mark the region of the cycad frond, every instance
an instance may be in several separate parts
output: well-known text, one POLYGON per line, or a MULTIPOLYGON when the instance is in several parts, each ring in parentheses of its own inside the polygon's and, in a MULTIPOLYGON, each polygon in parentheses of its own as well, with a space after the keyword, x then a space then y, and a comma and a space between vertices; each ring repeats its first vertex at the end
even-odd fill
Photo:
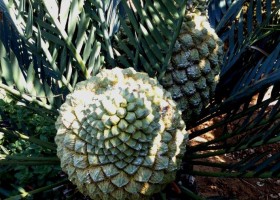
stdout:
POLYGON ((19 29, 16 25, 11 17, 7 8, 3 0, 0 0, 1 23, 0 34, 0 39, 6 50, 9 51, 10 48, 16 56, 18 60, 19 65, 22 66, 29 66, 29 65, 31 61, 30 56, 27 50, 26 45, 24 40, 21 36, 18 31, 19 29))
POLYGON ((3 80, 0 84, 0 88, 5 90, 21 99, 21 101, 26 101, 30 103, 35 102, 39 105, 50 110, 51 106, 46 101, 52 102, 53 95, 49 93, 50 89, 46 87, 44 90, 44 86, 40 80, 37 74, 35 74, 33 66, 33 62, 29 62, 29 66, 25 67, 19 64, 17 57, 11 49, 6 49, 5 45, 0 41, 0 57, 1 75, 3 80), (12 88, 15 87, 16 89, 12 88))
MULTIPOLYGON (((66 94, 73 90, 77 82, 96 74, 105 63, 104 58, 106 58, 106 64, 114 67, 111 39, 112 36, 118 28, 118 12, 117 8, 119 1, 86 1, 82 0, 78 1, 34 1, 26 2, 22 0, 14 0, 13 3, 5 3, 11 15, 13 15, 14 23, 19 25, 21 29, 21 37, 25 39, 28 51, 32 53, 33 61, 32 66, 28 66, 23 68, 19 65, 14 67, 21 67, 26 82, 21 82, 21 90, 24 94, 28 95, 32 94, 35 98, 39 96, 45 98, 45 103, 55 107, 59 107, 66 94), (34 77, 36 75, 39 80, 41 89, 45 94, 34 92, 34 87, 30 89, 30 85, 37 83, 34 77)), ((14 59, 19 59, 17 55, 14 59)))
MULTIPOLYGON (((270 1, 272 0, 262 1, 259 0, 255 1, 210 1, 209 19, 216 28, 216 30, 226 44, 227 49, 226 58, 221 71, 221 76, 220 85, 222 85, 228 89, 228 93, 223 92, 223 94, 230 94, 233 85, 235 85, 238 78, 239 77, 247 73, 251 68, 250 64, 253 64, 254 66, 272 52, 279 42, 279 37, 276 35, 280 33, 275 29, 271 29, 279 20, 279 12, 280 6, 279 1, 270 1)), ((218 89, 217 93, 221 93, 218 89)))
MULTIPOLYGON (((0 28, 0 71, 2 80, 0 87, 13 94, 26 103, 34 102, 42 107, 49 109, 50 115, 43 115, 54 121, 57 114, 55 110, 65 101, 65 96, 74 89, 76 83, 97 74, 101 68, 128 67, 133 67, 138 71, 148 72, 150 76, 156 76, 160 79, 169 65, 175 42, 180 31, 183 18, 185 14, 187 0, 148 0, 144 1, 140 0, 38 0, 0 0, 0 11, 3 11, 0 28)), ((280 108, 279 93, 280 71, 279 16, 280 0, 240 0, 233 1, 221 0, 217 1, 211 0, 209 6, 209 20, 225 43, 227 51, 222 69, 220 81, 216 91, 216 97, 201 114, 194 124, 188 124, 191 133, 189 139, 193 145, 189 145, 183 161, 183 167, 188 167, 187 174, 223 177, 280 177, 280 153, 274 150, 275 145, 280 142, 279 129, 280 108), (238 160, 219 161, 212 159, 218 156, 234 155, 240 152, 246 155, 238 160), (196 139, 211 131, 219 130, 219 134, 207 141, 195 143, 196 139), (189 169, 197 165, 210 166, 219 170, 214 171, 189 169), (203 122, 208 122, 208 126, 203 126, 203 122)), ((20 140, 29 142, 48 150, 47 155, 52 155, 56 147, 49 140, 45 141, 37 136, 29 135, 24 132, 1 127, 0 131, 7 136, 15 136, 20 140)), ((0 155, 0 165, 14 164, 22 160, 22 155, 15 154, 7 156, 0 155)), ((32 157, 21 164, 45 164, 32 157)), ((180 186, 185 195, 196 198, 185 186, 180 186)), ((1 153, 9 154, 7 148, 1 148, 1 153)), ((52 164, 57 164, 57 160, 49 156, 52 164)), ((45 156, 45 150, 36 155, 41 157, 45 156)), ((14 168, 4 168, 9 171, 14 168)), ((53 126, 52 138, 55 131, 53 126)), ((22 151, 29 155, 29 151, 22 151)))
POLYGON ((156 76, 160 77, 164 74, 169 62, 176 39, 179 33, 186 6, 186 1, 181 0, 173 1, 163 1, 165 0, 153 1, 150 0, 146 1, 133 0, 131 1, 121 0, 121 6, 125 14, 120 16, 121 31, 115 37, 117 45, 115 52, 119 63, 125 67, 133 67, 138 70, 143 70, 149 73, 150 76, 156 76))
MULTIPOLYGON (((224 39, 228 45, 228 51, 225 62, 222 69, 221 80, 218 86, 217 93, 218 99, 210 105, 201 116, 195 125, 200 125, 207 121, 216 121, 211 126, 194 131, 190 136, 191 140, 210 131, 220 130, 219 135, 208 141, 189 147, 186 159, 195 165, 202 165, 215 167, 220 170, 215 172, 197 171, 190 172, 191 174, 212 176, 235 177, 266 177, 279 176, 279 153, 273 150, 274 144, 280 141, 279 132, 279 80, 280 54, 279 37, 274 37, 280 32, 276 29, 272 29, 273 25, 279 18, 279 7, 265 7, 271 12, 261 17, 256 17, 260 4, 259 0, 255 5, 252 0, 248 5, 248 9, 256 10, 255 14, 249 12, 246 20, 239 20, 237 25, 233 23, 237 15, 233 17, 231 8, 227 11, 222 9, 219 11, 223 18, 231 21, 230 26, 228 28, 228 34, 224 39), (238 152, 247 152, 250 148, 254 153, 248 154, 239 161, 228 161, 225 163, 218 161, 208 161, 215 157, 228 154, 232 155, 238 152), (247 32, 247 28, 243 23, 250 21, 258 24, 258 26, 253 26, 251 32, 247 32), (265 54, 259 50, 253 51, 248 50, 253 46, 265 49, 265 54), (264 146, 268 151, 261 151, 264 146), (249 15, 252 20, 248 20, 249 15)), ((231 5, 236 7, 239 2, 240 10, 242 9, 242 1, 237 1, 231 5)), ((271 1, 266 1, 267 5, 271 5, 271 1)), ((221 36, 227 31, 220 31, 221 36)), ((239 15, 239 19, 243 17, 239 15)), ((221 23, 228 24, 221 21, 221 23)))
MULTIPOLYGON (((222 172, 227 172, 227 174, 221 174, 218 176, 237 177, 272 177, 279 176, 279 152, 272 150, 278 145, 274 144, 280 142, 279 131, 279 93, 277 97, 271 97, 267 100, 260 102, 255 105, 245 108, 242 108, 237 111, 232 110, 232 113, 223 114, 223 119, 208 127, 194 132, 189 137, 194 140, 197 136, 201 136, 209 131, 214 131, 218 128, 220 132, 219 135, 206 142, 189 147, 186 159, 186 163, 190 162, 195 165, 205 165, 220 168, 222 172), (228 154, 231 155, 236 154, 236 152, 242 152, 246 156, 237 162, 234 160, 224 163, 216 160, 214 163, 209 161, 215 157, 228 154), (248 154, 250 148, 254 153, 248 154), (266 152, 262 151, 262 147, 266 149, 266 152), (258 167, 262 166, 261 169, 258 167)), ((207 175, 211 176, 211 172, 207 175)), ((194 174, 198 174, 195 171, 194 174)), ((201 172, 201 175, 205 172, 201 172)), ((242 105, 245 107, 246 104, 242 105)))

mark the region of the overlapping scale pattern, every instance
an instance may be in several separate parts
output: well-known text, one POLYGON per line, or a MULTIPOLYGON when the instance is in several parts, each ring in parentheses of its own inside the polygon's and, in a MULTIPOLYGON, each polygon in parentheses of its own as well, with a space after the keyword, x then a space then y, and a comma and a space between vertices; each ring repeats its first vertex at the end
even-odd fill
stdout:
POLYGON ((60 108, 60 114, 56 122, 57 133, 55 140, 57 147, 58 156, 61 160, 61 167, 68 174, 70 181, 77 185, 79 190, 93 199, 145 199, 154 193, 158 192, 168 183, 175 179, 176 172, 180 164, 182 156, 185 150, 187 135, 184 122, 181 118, 181 113, 177 108, 170 94, 164 90, 160 84, 154 79, 150 78, 144 73, 137 72, 131 68, 125 69, 115 68, 111 70, 103 70, 95 77, 77 84, 75 91, 67 96, 66 101, 60 108))
POLYGON ((188 13, 184 19, 180 33, 176 42, 170 64, 161 82, 165 89, 169 91, 183 113, 184 120, 187 121, 200 114, 202 108, 208 105, 210 99, 213 95, 217 83, 219 78, 220 67, 222 63, 224 54, 223 49, 223 44, 209 23, 205 16, 194 13, 188 13))

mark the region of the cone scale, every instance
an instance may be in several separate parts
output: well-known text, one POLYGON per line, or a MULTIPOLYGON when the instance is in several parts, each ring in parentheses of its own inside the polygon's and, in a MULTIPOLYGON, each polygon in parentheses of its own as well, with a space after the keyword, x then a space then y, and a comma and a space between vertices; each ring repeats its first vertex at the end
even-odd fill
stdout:
POLYGON ((191 119, 195 119, 209 103, 210 99, 214 96, 214 92, 219 79, 220 68, 223 61, 223 57, 224 53, 223 48, 223 43, 210 25, 206 16, 199 11, 205 9, 206 11, 206 5, 205 1, 193 1, 193 7, 189 8, 184 18, 180 32, 178 36, 169 66, 164 76, 161 81, 161 83, 166 90, 170 92, 173 98, 177 103, 179 108, 183 113, 183 118, 185 122, 189 122, 191 119))
POLYGON ((56 123, 57 134, 55 140, 57 147, 57 154, 61 161, 62 170, 67 173, 70 181, 74 183, 81 192, 93 199, 148 199, 151 194, 161 191, 169 182, 174 180, 185 150, 187 135, 184 122, 181 118, 181 113, 177 108, 170 94, 164 90, 157 80, 150 78, 144 73, 137 72, 131 68, 125 69, 115 68, 111 70, 103 70, 96 76, 88 80, 78 83, 73 93, 69 94, 60 109, 60 113, 56 123))

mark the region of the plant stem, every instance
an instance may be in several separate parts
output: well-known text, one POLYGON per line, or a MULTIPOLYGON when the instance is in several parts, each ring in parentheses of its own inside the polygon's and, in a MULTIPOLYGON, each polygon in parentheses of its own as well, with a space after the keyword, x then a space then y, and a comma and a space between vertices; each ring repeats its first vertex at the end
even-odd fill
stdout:
POLYGON ((92 3, 96 2, 95 5, 99 5, 96 7, 98 7, 97 12, 99 16, 101 23, 101 28, 104 38, 104 40, 106 47, 107 52, 109 56, 109 61, 112 66, 110 67, 115 67, 114 57, 113 50, 111 43, 109 34, 107 28, 108 30, 108 26, 105 18, 106 14, 103 12, 104 8, 102 1, 98 0, 100 1, 92 1, 92 3))
POLYGON ((224 172, 215 172, 197 171, 189 171, 188 173, 192 175, 202 176, 211 177, 228 178, 236 178, 240 177, 245 178, 272 178, 270 177, 279 178, 280 176, 280 174, 274 175, 273 176, 272 172, 267 172, 260 174, 259 173, 256 177, 254 172, 241 173, 239 172, 228 172, 230 173, 224 172))
MULTIPOLYGON (((226 119, 216 123, 204 129, 200 130, 197 131, 191 134, 190 134, 189 138, 191 139, 195 137, 199 136, 212 130, 219 127, 222 127, 222 125, 225 125, 236 120, 246 116, 251 113, 251 112, 256 110, 259 108, 267 107, 270 103, 274 101, 279 100, 279 98, 275 98, 277 99, 269 99, 263 102, 253 106, 239 113, 235 114, 231 116, 226 119)), ((219 109, 217 108, 216 108, 211 111, 213 113, 218 113, 213 116, 212 115, 209 117, 205 118, 197 123, 196 125, 198 125, 210 120, 222 114, 222 112, 216 112, 215 110, 219 109)), ((225 105, 224 107, 226 107, 225 105)), ((278 117, 280 117, 279 115, 278 117)))
POLYGON ((2 161, 7 161, 11 160, 21 162, 23 161, 24 163, 25 161, 28 162, 39 161, 52 162, 58 163, 59 161, 60 160, 56 157, 32 157, 20 156, 10 155, 0 154, 0 163, 1 165, 2 161))
POLYGON ((20 98, 21 100, 21 98, 31 103, 33 102, 44 108, 48 110, 51 110, 52 108, 52 106, 47 104, 45 104, 42 102, 29 96, 25 94, 22 94, 18 91, 4 84, 0 83, 0 88, 4 89, 5 90, 13 95, 14 95, 20 98))
POLYGON ((190 196, 192 198, 190 199, 197 200, 205 200, 205 198, 199 196, 194 193, 188 189, 184 187, 179 185, 180 189, 182 190, 185 195, 186 193, 186 197, 189 199, 190 196))
POLYGON ((221 168, 228 167, 228 164, 224 163, 216 163, 212 162, 198 161, 190 161, 188 164, 193 166, 194 165, 211 166, 209 167, 221 168))
POLYGON ((56 151, 56 145, 54 143, 43 141, 39 139, 22 134, 17 131, 7 130, 9 129, 4 128, 0 128, 0 131, 6 134, 11 134, 20 138, 21 139, 26 140, 30 142, 34 143, 42 147, 44 147, 48 149, 56 151))
POLYGON ((86 79, 89 78, 90 74, 88 72, 84 62, 81 56, 78 52, 76 48, 69 38, 67 33, 66 32, 62 27, 62 26, 58 20, 59 19, 56 19, 49 9, 51 8, 46 4, 49 4, 49 2, 45 0, 43 0, 43 2, 45 9, 49 15, 51 20, 58 31, 59 31, 60 35, 63 39, 66 45, 71 52, 74 57, 79 65, 80 68, 83 74, 86 79))
POLYGON ((43 166, 50 165, 58 165, 61 163, 58 161, 39 161, 41 160, 37 161, 23 161, 7 160, 1 160, 0 158, 0 165, 13 165, 30 166, 38 166, 45 165, 43 166))
MULTIPOLYGON (((247 149, 249 147, 246 145, 244 145, 237 148, 236 147, 232 147, 226 150, 219 150, 214 152, 210 152, 202 154, 194 154, 188 155, 188 159, 209 158, 207 157, 210 157, 219 155, 223 155, 223 154, 241 150, 247 149)), ((280 136, 273 138, 267 141, 265 144, 270 144, 275 143, 280 141, 280 136)), ((250 146, 250 148, 252 148, 264 145, 263 141, 258 141, 250 146)))
POLYGON ((238 134, 243 133, 244 133, 247 131, 260 129, 262 127, 280 118, 280 113, 271 119, 266 119, 262 120, 256 124, 253 124, 244 128, 235 131, 229 134, 229 133, 224 134, 221 136, 217 138, 201 144, 199 144, 195 146, 190 146, 188 149, 189 152, 196 152, 200 150, 204 150, 202 151, 213 149, 210 145, 213 144, 220 142, 226 141, 226 140, 238 135, 238 134))
POLYGON ((66 179, 63 180, 57 183, 47 186, 39 188, 29 192, 25 192, 19 195, 16 195, 6 199, 4 200, 16 200, 29 196, 34 195, 34 194, 50 190, 58 186, 63 185, 63 184, 68 182, 68 180, 66 179))

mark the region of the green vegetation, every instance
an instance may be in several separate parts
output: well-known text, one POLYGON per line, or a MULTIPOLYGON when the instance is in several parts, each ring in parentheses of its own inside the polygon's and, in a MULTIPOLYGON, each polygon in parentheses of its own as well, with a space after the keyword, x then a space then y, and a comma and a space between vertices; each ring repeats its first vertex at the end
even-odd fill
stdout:
MULTIPOLYGON (((220 64, 215 65, 215 76, 219 76, 219 83, 212 86, 213 93, 203 100, 203 105, 198 103, 201 107, 196 108, 196 100, 180 101, 180 108, 194 109, 197 115, 185 117, 186 131, 191 132, 181 166, 174 181, 154 197, 161 199, 168 199, 173 196, 183 199, 204 199, 189 188, 183 178, 187 175, 236 178, 242 177, 247 178, 258 177, 263 178, 280 177, 280 152, 272 150, 271 144, 279 144, 280 110, 280 42, 280 0, 211 0, 207 1, 199 0, 145 0, 104 0, 0 0, 0 85, 1 90, 0 111, 0 198, 18 199, 23 198, 31 199, 42 198, 49 199, 84 198, 67 179, 67 175, 61 169, 54 140, 56 133, 55 124, 60 106, 66 101, 66 96, 74 91, 76 84, 98 74, 101 69, 105 68, 109 69, 117 67, 125 68, 132 67, 137 71, 145 72, 152 78, 157 78, 162 84, 168 74, 179 82, 184 78, 179 68, 176 77, 170 71, 170 63, 176 64, 174 56, 185 22, 190 24, 195 22, 185 16, 194 14, 204 16, 207 9, 209 24, 224 43, 224 58, 220 64), (242 151, 247 149, 256 149, 255 153, 246 156, 234 162, 213 161, 213 157, 242 151), (204 142, 192 143, 206 133, 219 130, 219 134, 204 142), (194 168, 194 166, 211 166, 218 170, 212 171, 194 168), (201 125, 206 122, 213 122, 206 126, 201 125), (177 193, 169 188, 178 189, 177 193)), ((188 79, 193 75, 191 68, 201 60, 191 51, 191 65, 187 65, 188 79)), ((200 89, 204 79, 203 75, 195 85, 196 89, 200 89)), ((175 102, 177 92, 170 90, 175 102)), ((200 48, 200 55, 207 50, 200 48)), ((211 62, 216 59, 202 58, 211 62)), ((182 62, 190 62, 187 57, 182 62)))

